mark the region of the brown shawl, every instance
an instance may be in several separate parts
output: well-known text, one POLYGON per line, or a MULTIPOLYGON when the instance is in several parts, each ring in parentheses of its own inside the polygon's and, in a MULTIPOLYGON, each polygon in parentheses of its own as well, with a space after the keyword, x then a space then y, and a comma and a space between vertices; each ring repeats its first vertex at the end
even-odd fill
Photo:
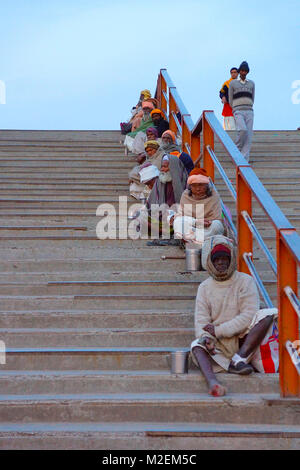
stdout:
POLYGON ((180 216, 187 216, 191 217, 196 218, 196 212, 197 204, 204 204, 204 218, 210 220, 218 220, 223 221, 222 216, 222 210, 221 205, 220 198, 216 191, 212 188, 212 195, 209 197, 205 196, 204 198, 197 200, 192 197, 194 196, 189 196, 189 191, 188 189, 183 192, 180 202, 179 212, 175 215, 180 216))

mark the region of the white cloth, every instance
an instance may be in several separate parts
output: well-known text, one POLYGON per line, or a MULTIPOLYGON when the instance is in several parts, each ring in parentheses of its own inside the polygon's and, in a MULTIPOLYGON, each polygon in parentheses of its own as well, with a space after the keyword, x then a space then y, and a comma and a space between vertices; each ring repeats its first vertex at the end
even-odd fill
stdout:
POLYGON ((225 116, 224 119, 224 130, 236 130, 235 120, 233 116, 225 116))
POLYGON ((145 149, 144 145, 147 139, 146 133, 139 131, 141 132, 138 132, 134 139, 134 141, 132 145, 132 152, 136 154, 137 154, 141 153, 145 151, 145 149))
POLYGON ((145 199, 148 197, 149 193, 149 189, 143 184, 139 184, 135 182, 131 182, 129 190, 130 190, 130 195, 136 199, 138 200, 145 199))
POLYGON ((124 146, 128 148, 127 149, 131 152, 133 152, 133 150, 134 138, 130 137, 132 136, 126 135, 124 142, 124 146))
POLYGON ((145 183, 158 176, 159 176, 159 172, 160 173, 156 165, 150 165, 144 168, 139 172, 140 176, 141 183, 145 183))
POLYGON ((224 234, 224 227, 221 221, 217 220, 213 220, 210 226, 206 228, 197 226, 197 221, 194 217, 186 216, 181 217, 179 216, 175 218, 173 228, 174 226, 174 237, 176 238, 183 239, 187 241, 191 241, 198 244, 202 246, 204 240, 214 235, 220 234, 224 234))

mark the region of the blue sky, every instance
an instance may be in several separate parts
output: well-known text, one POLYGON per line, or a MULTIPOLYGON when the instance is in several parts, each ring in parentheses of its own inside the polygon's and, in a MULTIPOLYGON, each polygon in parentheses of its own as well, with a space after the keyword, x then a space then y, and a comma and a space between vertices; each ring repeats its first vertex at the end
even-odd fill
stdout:
POLYGON ((247 60, 251 70, 249 77, 256 82, 255 129, 294 129, 300 125, 300 104, 292 104, 292 96, 300 102, 300 0, 227 1, 219 0, 168 0, 145 2, 133 0, 25 0, 0 1, 0 36, 1 46, 0 65, 0 81, 6 85, 6 104, 0 104, 0 128, 11 129, 118 129, 120 121, 128 120, 131 107, 136 103, 140 90, 148 87, 154 94, 159 68, 167 69, 194 121, 198 119, 203 109, 213 109, 220 120, 222 108, 217 94, 221 86, 229 76, 229 67, 239 65, 242 60, 247 60))

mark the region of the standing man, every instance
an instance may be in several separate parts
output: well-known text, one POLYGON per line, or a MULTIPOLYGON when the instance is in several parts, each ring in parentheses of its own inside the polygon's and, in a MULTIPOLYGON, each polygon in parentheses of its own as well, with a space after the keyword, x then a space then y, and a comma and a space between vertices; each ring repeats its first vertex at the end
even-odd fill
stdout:
POLYGON ((253 81, 246 78, 250 70, 247 62, 245 61, 240 64, 239 71, 240 77, 230 83, 229 90, 229 103, 232 107, 236 125, 237 135, 236 145, 239 149, 247 161, 249 162, 253 131, 253 122, 254 118, 253 107, 255 95, 255 85, 253 81))
POLYGON ((238 70, 236 67, 232 67, 230 71, 231 78, 225 82, 224 83, 219 93, 219 95, 224 106, 223 107, 222 115, 224 118, 224 129, 227 130, 235 130, 235 122, 233 114, 232 109, 228 101, 229 101, 228 93, 229 91, 229 86, 231 82, 231 81, 237 79, 238 75, 238 70))

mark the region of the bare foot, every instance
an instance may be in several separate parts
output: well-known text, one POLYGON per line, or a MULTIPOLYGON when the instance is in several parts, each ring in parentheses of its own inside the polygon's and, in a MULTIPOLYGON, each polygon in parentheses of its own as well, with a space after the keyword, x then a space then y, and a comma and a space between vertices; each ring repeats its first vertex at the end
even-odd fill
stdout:
POLYGON ((212 381, 214 382, 209 383, 209 394, 216 397, 220 397, 226 395, 226 388, 218 382, 216 381, 212 381))

